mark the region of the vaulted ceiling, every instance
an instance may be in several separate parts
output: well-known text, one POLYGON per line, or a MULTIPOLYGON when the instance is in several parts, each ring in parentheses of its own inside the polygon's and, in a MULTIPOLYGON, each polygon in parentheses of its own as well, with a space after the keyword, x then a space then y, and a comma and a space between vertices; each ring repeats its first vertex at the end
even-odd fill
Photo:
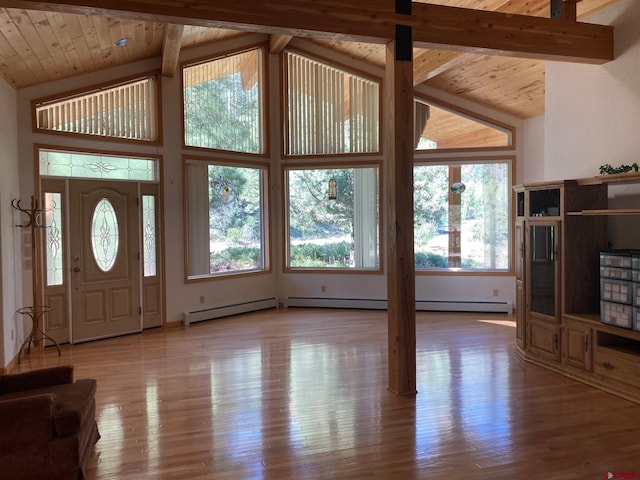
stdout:
MULTIPOLYGON (((21 88, 149 58, 176 56, 179 51, 223 39, 246 34, 242 31, 191 25, 178 26, 161 22, 149 15, 143 20, 102 14, 98 15, 70 13, 60 10, 30 10, 18 8, 0 8, 0 73, 14 88, 21 88), (113 47, 118 40, 126 37, 130 42, 122 48, 113 47)), ((545 60, 519 58, 437 49, 414 48, 414 84, 425 84, 431 87, 524 119, 544 114, 545 76, 545 60)), ((550 0, 416 0, 421 3, 544 17, 550 17, 550 0)), ((363 61, 383 67, 385 60, 384 45, 323 38, 311 38, 317 43, 363 61)), ((577 20, 620 0, 577 0, 577 20)), ((280 49, 291 38, 287 35, 273 35, 271 49, 280 49)), ((0 0, 0 5, 19 5, 24 2, 6 2, 0 0)), ((125 2, 111 2, 121 8, 125 2)), ((34 8, 39 4, 33 2, 26 2, 34 8)))

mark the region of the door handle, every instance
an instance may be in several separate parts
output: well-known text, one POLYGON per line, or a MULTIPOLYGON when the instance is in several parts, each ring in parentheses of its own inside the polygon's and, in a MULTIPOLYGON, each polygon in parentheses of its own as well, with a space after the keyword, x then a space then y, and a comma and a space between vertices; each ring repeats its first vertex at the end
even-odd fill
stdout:
POLYGON ((82 271, 82 269, 81 268, 76 266, 77 267, 74 267, 73 271, 77 273, 82 271))

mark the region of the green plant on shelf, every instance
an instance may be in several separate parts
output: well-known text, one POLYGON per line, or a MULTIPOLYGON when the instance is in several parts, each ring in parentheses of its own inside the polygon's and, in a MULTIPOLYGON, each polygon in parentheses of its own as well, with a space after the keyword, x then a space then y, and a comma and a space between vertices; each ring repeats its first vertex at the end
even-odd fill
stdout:
POLYGON ((622 165, 618 167, 613 167, 609 164, 605 164, 599 167, 600 175, 611 174, 617 174, 631 172, 631 171, 635 172, 639 172, 639 167, 637 163, 633 163, 632 165, 622 165))

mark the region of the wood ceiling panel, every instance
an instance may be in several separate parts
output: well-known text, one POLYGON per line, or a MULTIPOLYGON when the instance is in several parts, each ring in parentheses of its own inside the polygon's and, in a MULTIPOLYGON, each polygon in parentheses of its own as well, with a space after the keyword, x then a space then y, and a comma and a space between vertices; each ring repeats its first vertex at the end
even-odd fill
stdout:
POLYGON ((12 15, 19 19, 23 18, 22 17, 19 10, 13 10, 10 12, 5 10, 0 17, 0 21, 3 27, 2 31, 8 43, 11 44, 18 57, 23 61, 26 68, 24 77, 29 78, 37 78, 46 81, 50 79, 49 75, 39 59, 31 49, 31 46, 22 33, 12 15))
POLYGON ((422 136, 436 142, 439 148, 448 148, 500 146, 505 146, 507 143, 507 133, 499 129, 484 125, 479 121, 470 119, 455 113, 450 112, 444 109, 432 106, 429 118, 422 136))
POLYGON ((545 67, 543 62, 527 59, 519 59, 489 56, 470 56, 468 61, 426 82, 430 87, 443 90, 471 101, 485 105, 521 118, 527 118, 544 113, 544 85, 545 67))
POLYGON ((18 9, 0 9, 0 59, 0 73, 13 85, 18 88, 123 64, 161 55, 164 23, 126 20, 109 17, 78 15, 47 11, 29 11, 18 9), (122 37, 130 38, 130 42, 125 48, 114 48, 114 43, 122 37))
MULTIPOLYGON (((134 21, 102 16, 75 15, 48 10, 30 11, 14 8, 0 8, 0 72, 9 83, 18 88, 148 58, 161 57, 164 32, 164 24, 143 19, 134 21), (113 47, 114 42, 126 36, 132 41, 125 47, 118 49, 113 47)), ((436 50, 414 49, 414 57, 419 58, 422 64, 437 69, 433 74, 421 70, 415 65, 416 74, 426 79, 426 85, 523 118, 539 115, 544 112, 544 62, 466 54, 453 57, 436 50)), ((417 0, 421 3, 548 17, 550 0, 417 0)), ((319 44, 344 53, 352 58, 383 67, 385 60, 385 48, 381 45, 324 39, 316 40, 319 44)), ((180 48, 185 49, 242 35, 244 32, 185 25, 180 48)), ((578 17, 590 14, 620 0, 581 0, 577 7, 578 17)))
POLYGON ((190 48, 205 44, 245 35, 244 32, 234 30, 218 29, 213 29, 204 27, 192 26, 186 25, 184 31, 182 41, 183 48, 190 48))
POLYGON ((44 12, 53 32, 52 41, 52 46, 64 56, 64 61, 60 60, 59 67, 62 76, 65 77, 75 75, 80 71, 83 61, 75 47, 74 41, 72 37, 72 31, 69 27, 71 22, 66 21, 62 14, 55 12, 44 12))

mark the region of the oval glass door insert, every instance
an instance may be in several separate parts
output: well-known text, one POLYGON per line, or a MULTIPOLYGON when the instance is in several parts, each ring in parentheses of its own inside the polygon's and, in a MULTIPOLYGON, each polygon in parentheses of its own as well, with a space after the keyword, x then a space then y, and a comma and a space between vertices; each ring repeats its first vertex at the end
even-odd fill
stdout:
POLYGON ((92 215, 91 228, 91 238, 92 250, 96 263, 103 272, 107 272, 111 270, 115 264, 118 252, 119 240, 119 233, 116 213, 111 202, 106 198, 102 198, 97 204, 92 215))

